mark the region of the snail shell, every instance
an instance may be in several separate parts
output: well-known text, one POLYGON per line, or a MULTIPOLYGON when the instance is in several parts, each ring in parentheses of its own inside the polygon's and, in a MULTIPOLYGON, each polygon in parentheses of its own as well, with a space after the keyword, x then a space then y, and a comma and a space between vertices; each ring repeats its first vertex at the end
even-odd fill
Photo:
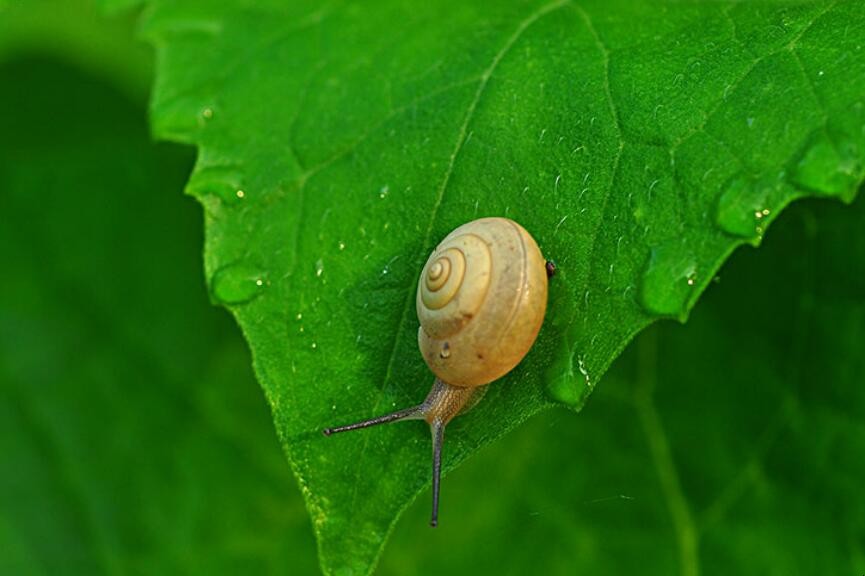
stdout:
POLYGON ((427 364, 437 377, 452 386, 467 387, 481 386, 499 378, 514 368, 528 352, 535 340, 544 318, 547 300, 547 280, 546 263, 537 244, 528 232, 514 221, 504 218, 483 218, 459 226, 440 243, 429 258, 421 274, 417 292, 416 305, 420 326, 418 334, 419 347, 427 364))

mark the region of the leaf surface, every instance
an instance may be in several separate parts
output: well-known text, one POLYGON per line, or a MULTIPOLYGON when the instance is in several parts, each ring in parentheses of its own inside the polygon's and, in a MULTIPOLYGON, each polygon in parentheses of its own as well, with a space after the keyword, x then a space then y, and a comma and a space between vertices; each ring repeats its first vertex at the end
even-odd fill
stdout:
MULTIPOLYGON (((429 435, 421 424, 405 424, 324 440, 320 428, 359 419, 421 401, 431 378, 417 350, 414 296, 419 270, 437 241, 465 220, 492 215, 509 216, 527 227, 561 272, 552 282, 547 320, 534 349, 517 369, 492 387, 481 405, 449 427, 445 458, 448 469, 543 408, 562 403, 578 408, 633 335, 659 317, 684 318, 727 256, 741 243, 756 243, 780 211, 795 198, 810 195, 852 199, 865 165, 865 57, 865 17, 854 2, 782 4, 712 2, 699 4, 533 2, 511 3, 320 3, 152 2, 144 31, 158 49, 159 61, 151 120, 157 135, 198 146, 198 160, 187 190, 201 201, 206 213, 205 266, 213 299, 231 309, 251 346, 257 373, 312 517, 325 573, 368 573, 400 511, 429 484, 429 435)), ((445 496, 443 522, 470 511, 449 510, 445 496)))

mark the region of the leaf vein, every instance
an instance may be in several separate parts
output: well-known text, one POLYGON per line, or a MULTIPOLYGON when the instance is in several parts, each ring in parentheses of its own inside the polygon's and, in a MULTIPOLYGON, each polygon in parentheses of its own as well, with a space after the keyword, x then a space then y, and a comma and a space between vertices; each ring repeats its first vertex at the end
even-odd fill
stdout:
POLYGON ((675 151, 679 146, 697 133, 704 132, 708 123, 720 109, 726 101, 726 94, 732 90, 735 90, 750 74, 757 66, 768 58, 779 54, 785 50, 792 51, 798 42, 805 33, 812 28, 817 21, 831 11, 833 7, 837 4, 837 0, 828 5, 797 33, 792 37, 788 43, 778 49, 759 57, 754 58, 750 65, 746 67, 742 73, 734 82, 727 86, 722 95, 705 115, 703 121, 696 127, 690 130, 671 144, 671 149, 675 151))
MULTIPOLYGON (((429 221, 422 245, 424 251, 429 244, 438 212, 441 205, 456 163, 457 158, 467 138, 468 128, 473 118, 478 105, 486 89, 489 80, 501 61, 530 26, 546 15, 568 4, 572 0, 557 0, 538 9, 522 21, 508 38, 503 46, 495 55, 480 77, 476 91, 465 112, 463 121, 457 135, 457 139, 431 211, 429 221)), ((415 292, 414 286, 420 273, 418 270, 409 286, 397 330, 394 331, 394 339, 391 346, 391 353, 385 373, 384 381, 373 409, 373 414, 378 410, 384 395, 384 391, 391 376, 396 358, 398 345, 415 292)), ((350 509, 357 513, 356 500, 359 482, 357 481, 363 468, 362 464, 369 441, 369 435, 366 435, 356 462, 357 474, 353 487, 350 509)))
MULTIPOLYGON (((607 216, 610 204, 609 200, 612 192, 625 144, 622 127, 618 111, 612 93, 610 77, 610 51, 598 33, 592 22, 590 15, 579 5, 572 5, 592 36, 601 55, 604 69, 604 84, 605 96, 617 135, 618 144, 613 161, 609 184, 604 195, 600 215, 593 231, 588 249, 589 259, 588 279, 587 284, 591 285, 597 269, 596 263, 598 258, 598 239, 604 222, 607 216)), ((588 314, 583 314, 584 321, 588 321, 588 314)), ((589 306, 584 299, 584 306, 589 306)), ((573 354, 570 362, 573 364, 573 354)))

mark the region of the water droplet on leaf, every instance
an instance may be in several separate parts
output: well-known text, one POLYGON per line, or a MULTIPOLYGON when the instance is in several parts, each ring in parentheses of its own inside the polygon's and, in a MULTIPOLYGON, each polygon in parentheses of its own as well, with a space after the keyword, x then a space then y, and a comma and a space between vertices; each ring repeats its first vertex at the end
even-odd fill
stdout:
POLYGON ((266 287, 266 279, 261 270, 248 264, 238 263, 222 267, 213 274, 210 283, 212 294, 215 300, 224 304, 238 304, 247 302, 260 295, 266 287))
POLYGON ((687 305, 697 277, 696 262, 686 243, 679 240, 675 240, 653 248, 641 280, 640 295, 640 303, 651 314, 677 317, 683 320, 687 313, 687 305))
POLYGON ((555 401, 570 406, 579 406, 586 398, 591 389, 588 372, 583 357, 577 353, 575 345, 576 337, 574 327, 560 327, 559 344, 553 356, 553 362, 545 369, 546 394, 555 401))
POLYGON ((758 235, 757 229, 759 220, 768 215, 770 211, 765 207, 771 188, 767 186, 744 177, 736 177, 729 182, 718 201, 716 209, 716 222, 721 229, 732 235, 747 238, 753 238, 758 235))
POLYGON ((225 204, 236 204, 242 201, 247 195, 243 183, 242 173, 234 167, 228 166, 213 166, 205 168, 198 169, 193 173, 186 188, 187 193, 195 197, 216 196, 225 204))
POLYGON ((577 406, 582 398, 581 388, 577 385, 577 379, 570 375, 558 374, 555 378, 549 379, 546 389, 547 394, 555 401, 569 406, 577 406))
POLYGON ((160 103, 160 112, 152 117, 152 122, 154 126, 154 130, 162 135, 184 141, 189 141, 197 131, 201 129, 213 116, 214 112, 211 103, 190 97, 181 97, 176 99, 160 103))
POLYGON ((794 168, 792 178, 794 183, 802 187, 822 194, 847 198, 855 192, 857 181, 857 173, 862 170, 855 156, 855 147, 843 142, 841 146, 837 146, 826 132, 820 132, 807 146, 794 168), (850 153, 851 147, 854 153, 850 153))

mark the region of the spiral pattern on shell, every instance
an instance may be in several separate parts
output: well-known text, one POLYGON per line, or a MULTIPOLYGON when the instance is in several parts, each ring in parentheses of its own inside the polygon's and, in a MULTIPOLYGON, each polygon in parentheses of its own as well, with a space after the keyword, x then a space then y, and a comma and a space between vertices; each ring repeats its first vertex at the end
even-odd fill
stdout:
POLYGON ((534 342, 543 320, 547 297, 547 278, 544 259, 533 238, 517 223, 505 218, 483 218, 458 227, 441 242, 429 258, 421 274, 416 299, 417 312, 421 325, 418 336, 420 349, 431 370, 446 383, 456 386, 479 386, 501 377, 519 363, 534 342))

